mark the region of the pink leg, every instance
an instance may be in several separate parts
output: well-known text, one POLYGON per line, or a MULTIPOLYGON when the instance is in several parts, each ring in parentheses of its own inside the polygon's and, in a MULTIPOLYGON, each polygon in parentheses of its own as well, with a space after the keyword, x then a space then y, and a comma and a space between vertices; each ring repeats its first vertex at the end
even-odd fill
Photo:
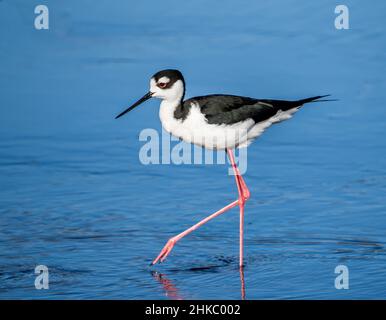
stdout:
POLYGON ((158 262, 163 262, 166 258, 176 243, 178 241, 182 238, 198 228, 207 222, 220 215, 226 211, 238 205, 240 200, 236 200, 225 207, 216 212, 202 220, 188 229, 177 235, 169 239, 168 241, 157 257, 152 263, 152 265, 153 265, 158 262))
POLYGON ((207 222, 220 215, 230 209, 238 205, 240 206, 240 266, 242 266, 243 256, 243 245, 242 241, 243 237, 244 203, 249 197, 250 195, 245 183, 239 172, 234 160, 233 154, 231 150, 228 150, 228 154, 233 168, 235 173, 236 183, 238 188, 239 194, 239 199, 231 203, 218 211, 207 217, 191 227, 179 234, 169 239, 165 246, 151 264, 153 265, 158 262, 163 262, 169 254, 173 248, 176 243, 182 238, 198 228, 207 222))
POLYGON ((234 170, 236 183, 238 188, 239 196, 240 219, 239 236, 239 266, 243 268, 244 262, 243 264, 244 257, 243 259, 244 254, 243 250, 244 246, 244 210, 245 202, 250 198, 250 192, 247 187, 245 182, 240 173, 235 162, 233 152, 230 150, 228 150, 228 154, 233 170, 234 170))

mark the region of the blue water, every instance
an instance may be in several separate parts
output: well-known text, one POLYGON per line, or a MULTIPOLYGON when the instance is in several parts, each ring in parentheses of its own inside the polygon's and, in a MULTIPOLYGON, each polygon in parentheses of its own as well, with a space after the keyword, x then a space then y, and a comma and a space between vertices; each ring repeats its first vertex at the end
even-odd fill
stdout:
POLYGON ((0 299, 35 299, 240 299, 243 295, 238 263, 238 211, 234 209, 206 225, 178 243, 164 264, 153 267, 148 265, 170 237, 235 199, 237 191, 227 165, 142 165, 137 156, 143 143, 137 138, 143 128, 161 129, 158 117, 158 101, 151 101, 118 121, 113 116, 147 91, 149 77, 158 70, 170 67, 181 69, 187 81, 187 97, 212 93, 229 93, 264 98, 294 99, 329 93, 340 101, 308 105, 292 119, 271 128, 249 148, 246 181, 253 195, 246 207, 244 286, 246 299, 323 299, 386 298, 386 173, 385 118, 386 68, 385 1, 344 1, 350 11, 350 30, 335 30, 334 25, 336 1, 258 1, 185 2, 168 0, 159 2, 44 0, 50 11, 50 29, 38 31, 33 26, 35 1, 1 0, 0 8, 0 299), (335 290, 335 267, 342 264, 349 268, 349 290, 335 290), (34 268, 42 264, 49 268, 49 290, 36 290, 34 268))

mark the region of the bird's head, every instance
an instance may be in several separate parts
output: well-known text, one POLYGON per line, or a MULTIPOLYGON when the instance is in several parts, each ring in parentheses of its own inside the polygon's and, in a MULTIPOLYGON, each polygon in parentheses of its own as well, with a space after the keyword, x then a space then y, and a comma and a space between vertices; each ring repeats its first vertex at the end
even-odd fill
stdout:
POLYGON ((183 76, 181 72, 177 70, 169 69, 160 71, 153 75, 150 81, 150 92, 152 93, 152 97, 159 98, 163 100, 174 101, 183 99, 184 94, 185 90, 185 84, 183 76))
POLYGON ((151 77, 150 82, 150 91, 141 98, 131 106, 115 117, 118 118, 122 116, 136 107, 147 100, 153 97, 168 101, 168 102, 177 104, 181 102, 184 97, 185 91, 185 82, 182 74, 180 71, 172 69, 166 69, 158 72, 151 77))

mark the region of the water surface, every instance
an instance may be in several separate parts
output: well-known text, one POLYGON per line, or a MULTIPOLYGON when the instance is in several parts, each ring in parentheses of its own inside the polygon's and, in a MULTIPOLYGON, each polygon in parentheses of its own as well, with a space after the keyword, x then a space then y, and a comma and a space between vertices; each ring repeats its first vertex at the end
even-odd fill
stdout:
POLYGON ((385 298, 386 228, 385 68, 386 54, 384 26, 386 6, 382 1, 365 2, 345 1, 350 10, 350 30, 335 30, 334 23, 336 2, 311 3, 307 1, 272 1, 252 4, 248 1, 196 2, 182 4, 178 1, 132 3, 125 1, 45 1, 50 10, 50 30, 38 31, 33 28, 35 1, 2 0, 0 8, 0 299, 241 299, 242 285, 238 266, 238 211, 233 209, 179 242, 165 263, 151 268, 149 264, 170 237, 235 199, 237 191, 226 165, 142 165, 137 156, 143 143, 137 138, 143 128, 161 129, 158 117, 158 101, 152 101, 117 122, 113 116, 148 90, 148 78, 159 69, 173 67, 182 70, 187 82, 187 97, 212 93, 228 93, 265 98, 295 99, 329 93, 340 101, 307 106, 291 120, 271 128, 248 149, 248 168, 245 178, 252 194, 246 208, 244 285, 246 299, 322 299, 385 298), (340 264, 349 267, 350 287, 347 291, 334 289, 335 267, 340 264), (50 290, 36 290, 34 268, 41 264, 48 266, 50 274, 50 290))

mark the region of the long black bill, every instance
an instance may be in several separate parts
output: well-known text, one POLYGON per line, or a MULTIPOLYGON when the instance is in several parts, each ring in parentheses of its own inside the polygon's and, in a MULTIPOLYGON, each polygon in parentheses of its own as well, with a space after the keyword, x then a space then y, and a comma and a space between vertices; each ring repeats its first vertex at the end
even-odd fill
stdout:
POLYGON ((128 112, 132 110, 138 106, 142 103, 151 98, 153 93, 149 92, 141 98, 131 106, 125 110, 115 117, 115 119, 116 119, 122 116, 128 112))

